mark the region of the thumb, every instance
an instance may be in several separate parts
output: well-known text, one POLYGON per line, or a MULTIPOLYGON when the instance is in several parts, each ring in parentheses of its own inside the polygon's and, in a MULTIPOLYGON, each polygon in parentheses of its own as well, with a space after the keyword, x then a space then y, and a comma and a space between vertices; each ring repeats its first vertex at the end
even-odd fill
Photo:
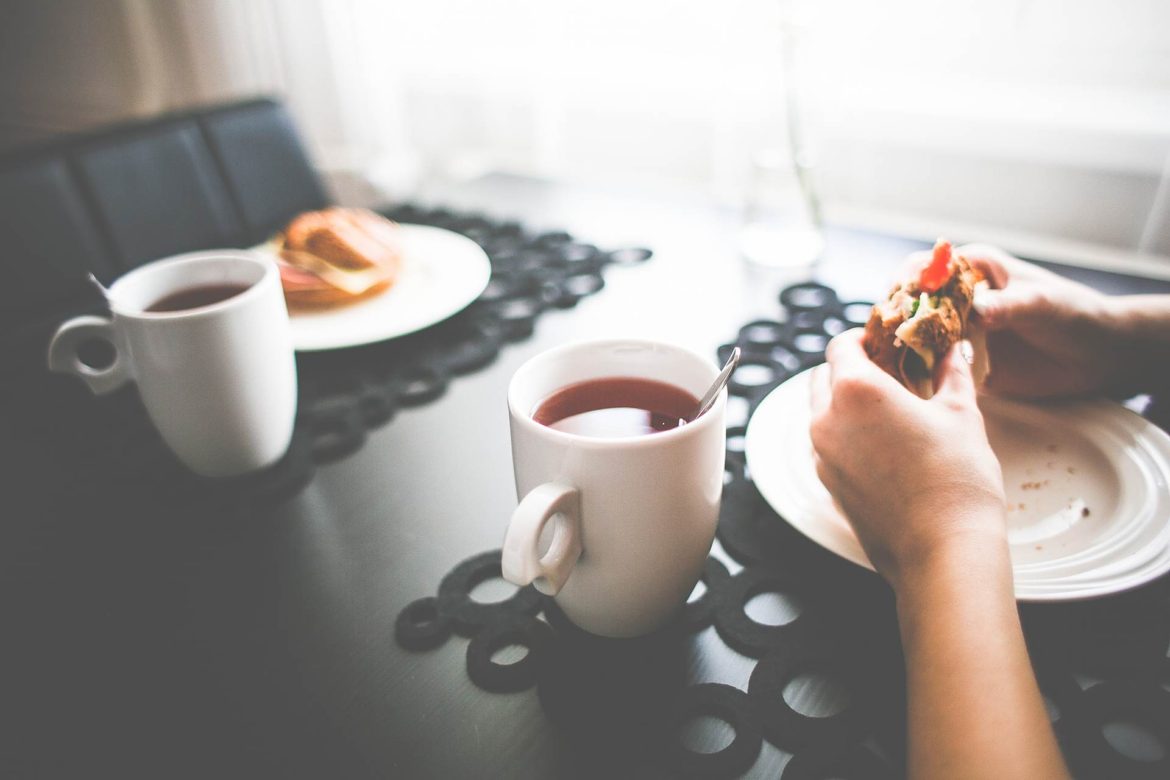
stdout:
POLYGON ((963 340, 952 346, 940 368, 935 398, 946 397, 964 399, 973 399, 976 391, 971 365, 973 351, 969 341, 963 340))
POLYGON ((1040 297, 1035 291, 1030 290, 1025 286, 1010 286, 1003 289, 993 289, 978 287, 975 291, 973 299, 973 309, 986 330, 991 331, 1013 328, 1022 321, 1037 314, 1042 304, 1040 297))

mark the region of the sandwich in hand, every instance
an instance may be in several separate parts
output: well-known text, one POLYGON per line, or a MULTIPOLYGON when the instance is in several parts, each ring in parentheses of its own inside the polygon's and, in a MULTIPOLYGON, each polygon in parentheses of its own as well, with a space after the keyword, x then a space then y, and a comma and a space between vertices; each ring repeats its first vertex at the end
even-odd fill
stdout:
POLYGON ((949 242, 940 239, 935 245, 931 261, 916 277, 896 285, 885 301, 875 304, 865 330, 864 344, 867 354, 880 367, 922 398, 930 399, 934 392, 933 378, 936 365, 957 341, 968 338, 976 354, 972 368, 977 382, 981 382, 987 372, 985 341, 980 327, 971 321, 972 302, 976 286, 983 277, 966 259, 954 253, 949 242))
POLYGON ((276 251, 284 294, 289 307, 326 307, 360 300, 387 289, 397 279, 402 253, 398 225, 372 212, 361 209, 330 208, 298 215, 271 243, 276 251))

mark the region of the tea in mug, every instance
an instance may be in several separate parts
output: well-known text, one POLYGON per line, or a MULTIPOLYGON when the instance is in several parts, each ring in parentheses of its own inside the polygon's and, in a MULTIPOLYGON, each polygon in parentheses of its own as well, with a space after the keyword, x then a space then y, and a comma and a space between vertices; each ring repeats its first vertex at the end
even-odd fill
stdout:
POLYGON ((249 289, 249 285, 233 283, 218 283, 188 287, 169 293, 146 308, 144 312, 157 313, 182 311, 211 305, 229 299, 249 289))
POLYGON ((556 430, 583 436, 605 438, 626 438, 671 430, 684 424, 697 407, 698 399, 686 390, 671 384, 648 379, 629 377, 605 377, 571 384, 556 391, 539 403, 531 414, 535 421, 556 430))

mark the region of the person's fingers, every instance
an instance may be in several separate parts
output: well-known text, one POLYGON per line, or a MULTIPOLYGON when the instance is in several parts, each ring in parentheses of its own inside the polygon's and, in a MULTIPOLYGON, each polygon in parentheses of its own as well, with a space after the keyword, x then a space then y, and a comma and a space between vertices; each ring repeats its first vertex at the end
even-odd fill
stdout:
POLYGON ((856 328, 842 333, 832 339, 826 349, 826 360, 830 369, 830 383, 834 386, 843 379, 855 379, 871 383, 887 392, 901 385, 871 360, 864 347, 864 329, 856 328))
POLYGON ((970 342, 963 340, 951 346, 940 367, 936 392, 934 398, 943 401, 973 402, 976 391, 971 365, 973 359, 970 342))
POLYGON ((1093 379, 1088 376, 1084 366, 1066 361, 1032 345, 1014 331, 1004 330, 989 334, 988 343, 991 365, 984 388, 991 394, 1015 398, 1046 398, 1076 395, 1094 390, 1093 379))
POLYGON ((984 256, 966 257, 973 268, 977 270, 987 282, 992 289, 1001 289, 1007 286, 1010 279, 1010 272, 1001 264, 996 259, 984 256))
POLYGON ((826 361, 831 365, 842 358, 838 357, 845 352, 863 351, 864 328, 852 328, 841 333, 831 339, 826 347, 825 354, 826 361))
POLYGON ((812 414, 809 433, 813 449, 812 453, 818 476, 822 474, 825 466, 820 455, 820 448, 826 446, 825 438, 830 427, 834 424, 832 418, 826 414, 831 403, 831 389, 829 381, 829 368, 826 364, 814 368, 811 376, 812 386, 810 390, 810 404, 812 408, 812 414))
POLYGON ((883 373, 871 360, 865 350, 864 344, 865 332, 863 328, 854 328, 845 331, 832 338, 826 348, 825 357, 833 376, 845 370, 856 371, 866 373, 870 372, 883 373))
POLYGON ((1011 278, 1030 266, 1014 257, 997 247, 985 244, 966 244, 955 249, 955 254, 962 256, 975 268, 981 272, 992 288, 1001 289, 1007 286, 1011 278))
POLYGON ((810 394, 810 406, 812 414, 814 420, 827 412, 831 402, 831 396, 830 371, 828 366, 820 365, 812 370, 810 394))
POLYGON ((1015 284, 1003 289, 976 289, 973 301, 973 306, 979 320, 988 331, 995 331, 1015 327, 1023 321, 1044 313, 1044 299, 1035 286, 1029 283, 1015 284))
POLYGON ((817 476, 821 483, 828 489, 828 486, 831 481, 831 475, 825 463, 818 453, 814 449, 814 463, 817 476))

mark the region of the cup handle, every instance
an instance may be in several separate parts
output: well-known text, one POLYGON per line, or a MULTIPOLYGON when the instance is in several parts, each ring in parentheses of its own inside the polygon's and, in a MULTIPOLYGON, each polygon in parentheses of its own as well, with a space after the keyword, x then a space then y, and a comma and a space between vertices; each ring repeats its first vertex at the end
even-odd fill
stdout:
POLYGON ((556 595, 565 584, 582 551, 579 491, 573 487, 551 482, 539 485, 525 496, 513 514, 507 530, 502 553, 502 574, 506 580, 520 586, 531 584, 540 592, 552 596, 556 595), (548 550, 542 556, 539 549, 541 537, 547 523, 554 518, 556 523, 548 550))
POLYGON ((67 321, 59 327, 49 343, 48 352, 48 367, 52 372, 75 375, 83 380, 94 394, 103 395, 114 391, 130 380, 131 376, 128 363, 119 347, 111 320, 95 316, 80 316, 67 321), (82 362, 78 355, 78 348, 85 342, 92 339, 108 341, 114 347, 114 358, 111 364, 103 368, 94 368, 82 362))

